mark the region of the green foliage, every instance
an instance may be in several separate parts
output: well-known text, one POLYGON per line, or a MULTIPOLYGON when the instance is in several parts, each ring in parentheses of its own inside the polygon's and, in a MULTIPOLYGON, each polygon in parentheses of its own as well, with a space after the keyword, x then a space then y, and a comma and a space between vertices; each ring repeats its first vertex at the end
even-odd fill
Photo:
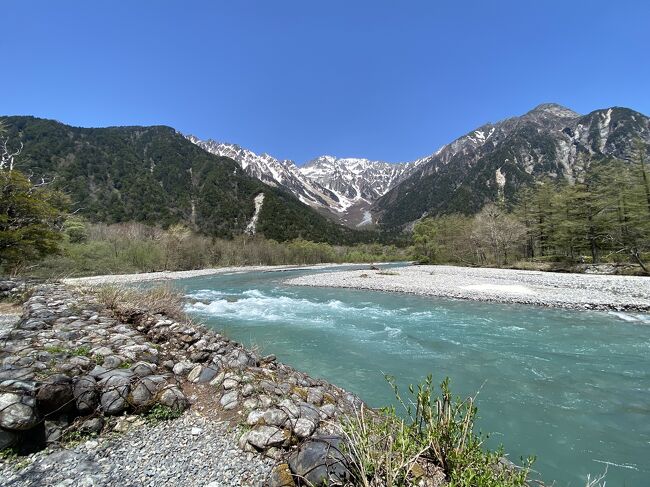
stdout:
MULTIPOLYGON (((27 117, 8 117, 5 121, 9 136, 24 143, 20 166, 36 175, 53 181, 53 187, 65 190, 74 202, 76 214, 92 222, 121 223, 134 221, 166 228, 178 223, 206 235, 226 239, 242 234, 253 214, 255 196, 264 192, 265 197, 258 223, 258 232, 275 241, 302 239, 333 244, 381 241, 393 237, 371 232, 356 231, 336 224, 282 190, 270 187, 247 175, 234 160, 207 153, 170 127, 115 127, 91 129, 72 127, 54 121, 27 117)), ((72 243, 84 242, 84 231, 76 218, 63 229, 72 243)), ((147 249, 139 249, 143 260, 147 249)))
POLYGON ((145 419, 151 423, 158 423, 162 421, 172 420, 178 418, 182 415, 183 411, 179 409, 167 406, 160 404, 156 404, 145 413, 145 419))
POLYGON ((45 348, 45 351, 52 354, 63 354, 73 356, 78 356, 89 357, 91 353, 89 347, 85 346, 81 346, 74 349, 70 349, 62 347, 56 346, 50 346, 45 348))
POLYGON ((57 252, 60 235, 56 230, 54 225, 63 217, 60 210, 51 203, 64 200, 59 195, 42 187, 35 187, 20 171, 0 170, 0 266, 11 273, 15 273, 29 263, 42 258, 47 255, 57 252))
POLYGON ((503 450, 491 451, 483 447, 483 438, 474 431, 474 422, 477 412, 473 398, 462 399, 451 395, 448 378, 440 386, 440 396, 433 398, 432 377, 428 376, 426 380, 415 388, 409 385, 409 396, 404 400, 392 377, 386 377, 392 386, 398 402, 404 408, 404 416, 399 416, 393 408, 386 408, 378 413, 368 413, 363 409, 343 422, 342 429, 347 441, 347 449, 352 461, 352 472, 355 484, 369 487, 379 485, 392 487, 417 485, 424 473, 431 470, 431 466, 441 469, 449 485, 455 487, 524 487, 533 459, 527 459, 522 468, 503 462, 503 450))
POLYGON ((573 184, 544 181, 533 187, 522 191, 515 212, 527 229, 526 255, 530 258, 577 263, 630 260, 645 267, 645 254, 650 248, 650 186, 648 182, 644 147, 639 151, 635 161, 629 162, 612 159, 585 161, 581 180, 573 184))
POLYGON ((67 236, 69 243, 82 243, 88 240, 88 232, 86 223, 82 219, 78 218, 71 217, 66 220, 63 225, 63 233, 67 236))
POLYGON ((473 218, 457 214, 425 218, 414 226, 412 257, 422 263, 449 263, 504 266, 524 258, 530 262, 516 265, 531 268, 531 262, 541 264, 537 268, 553 269, 552 263, 570 269, 577 264, 608 262, 633 262, 648 274, 647 256, 650 251, 650 170, 646 163, 648 145, 639 145, 633 161, 622 161, 614 159, 582 160, 579 179, 573 183, 544 179, 529 187, 522 188, 516 196, 512 211, 508 212, 503 205, 486 204, 473 218))
POLYGON ((64 433, 62 437, 61 442, 66 448, 72 448, 77 445, 97 436, 97 433, 83 432, 76 429, 68 428, 64 433))
POLYGON ((258 236, 242 236, 231 239, 214 239, 192 232, 182 225, 172 226, 166 230, 134 223, 109 225, 101 224, 87 224, 88 240, 79 243, 63 242, 59 255, 49 257, 31 268, 31 273, 44 277, 60 277, 104 274, 184 270, 220 266, 310 264, 346 262, 378 262, 404 260, 409 258, 408 249, 392 245, 372 244, 357 244, 353 246, 338 246, 299 239, 283 243, 258 236))
POLYGON ((0 460, 7 462, 13 462, 17 460, 18 458, 18 454, 17 450, 11 447, 10 447, 0 450, 0 460))
POLYGON ((91 352, 90 353, 90 348, 86 346, 81 346, 71 351, 71 355, 76 356, 80 356, 89 357, 91 352))

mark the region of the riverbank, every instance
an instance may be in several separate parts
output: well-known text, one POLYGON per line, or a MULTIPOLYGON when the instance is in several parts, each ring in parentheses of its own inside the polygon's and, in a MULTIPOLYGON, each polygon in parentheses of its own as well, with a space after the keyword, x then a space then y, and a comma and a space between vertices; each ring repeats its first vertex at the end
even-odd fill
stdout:
POLYGON ((353 271, 343 271, 324 274, 314 274, 288 279, 287 284, 300 286, 345 288, 406 293, 426 296, 567 308, 624 311, 650 311, 650 279, 643 277, 557 273, 489 268, 476 268, 426 265, 392 268, 388 271, 375 270, 353 271))
POLYGON ((274 356, 261 356, 214 331, 139 308, 109 308, 92 292, 56 283, 32 287, 19 321, 14 313, 8 314, 6 326, 0 327, 0 451, 0 476, 15 486, 60 485, 258 485, 266 479, 274 487, 281 485, 271 472, 274 464, 289 474, 309 477, 325 460, 309 452, 323 450, 323 437, 331 437, 336 418, 361 406, 359 398, 323 380, 313 378, 277 361, 274 356), (9 447, 21 455, 6 454, 9 447))
POLYGON ((123 284, 152 281, 164 281, 212 275, 242 272, 276 272, 306 269, 319 269, 333 267, 341 267, 353 265, 364 265, 362 264, 351 264, 327 263, 325 264, 301 265, 270 265, 248 266, 236 266, 180 271, 166 271, 145 273, 123 274, 113 274, 73 278, 67 278, 61 280, 64 284, 82 286, 88 286, 110 284, 123 284))

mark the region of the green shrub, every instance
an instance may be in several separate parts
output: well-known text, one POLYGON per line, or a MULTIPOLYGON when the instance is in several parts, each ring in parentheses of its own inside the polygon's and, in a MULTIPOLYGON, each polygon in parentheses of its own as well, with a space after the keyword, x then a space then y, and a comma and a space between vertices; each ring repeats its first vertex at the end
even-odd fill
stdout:
POLYGON ((182 415, 182 410, 174 408, 160 404, 156 404, 146 412, 144 416, 149 422, 154 423, 158 423, 158 422, 176 419, 182 415))
POLYGON ((390 487, 415 486, 428 465, 442 470, 450 487, 524 487, 533 459, 527 459, 522 468, 502 462, 503 450, 491 451, 483 447, 483 438, 473 430, 477 411, 473 398, 461 399, 450 394, 448 378, 441 383, 439 397, 433 398, 432 377, 428 376, 426 380, 415 389, 409 385, 409 398, 403 400, 393 378, 386 377, 393 388, 398 402, 404 409, 404 417, 400 417, 394 408, 386 408, 377 413, 362 409, 353 416, 343 421, 342 430, 347 442, 354 480, 357 485, 368 487, 379 485, 390 487))

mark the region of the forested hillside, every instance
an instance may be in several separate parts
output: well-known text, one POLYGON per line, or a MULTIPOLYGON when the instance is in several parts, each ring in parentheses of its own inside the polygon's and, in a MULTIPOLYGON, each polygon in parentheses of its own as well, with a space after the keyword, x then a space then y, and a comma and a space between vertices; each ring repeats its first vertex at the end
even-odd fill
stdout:
POLYGON ((16 161, 16 169, 30 176, 33 181, 41 180, 50 181, 50 186, 67 194, 71 200, 71 211, 97 222, 115 223, 133 221, 166 227, 175 223, 183 223, 196 230, 211 236, 228 238, 243 232, 254 213, 254 197, 263 191, 265 197, 257 228, 258 232, 278 240, 298 238, 333 243, 350 243, 375 238, 374 234, 356 232, 333 223, 282 190, 270 187, 247 175, 235 161, 211 154, 198 147, 172 128, 164 126, 137 127, 77 128, 54 121, 25 116, 14 116, 4 118, 9 143, 17 147, 25 145, 16 161))

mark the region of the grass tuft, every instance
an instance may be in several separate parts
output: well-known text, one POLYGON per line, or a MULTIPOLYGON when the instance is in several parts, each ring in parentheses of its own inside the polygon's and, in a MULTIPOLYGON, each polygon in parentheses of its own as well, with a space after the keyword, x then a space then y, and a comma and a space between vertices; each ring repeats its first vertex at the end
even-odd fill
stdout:
POLYGON ((184 298, 182 293, 168 285, 163 285, 144 289, 115 285, 104 285, 94 288, 94 293, 98 301, 118 316, 130 314, 137 311, 163 315, 179 321, 189 320, 184 311, 184 298))
POLYGON ((409 386, 409 397, 404 401, 393 379, 387 376, 387 381, 392 386, 398 402, 405 410, 402 418, 393 407, 374 412, 362 408, 343 421, 342 428, 351 462, 354 484, 364 487, 408 487, 417 485, 426 472, 442 471, 449 487, 522 487, 526 485, 526 480, 534 459, 523 460, 523 468, 504 462, 502 450, 492 451, 483 448, 483 438, 473 431, 477 411, 473 398, 462 399, 451 395, 447 378, 440 386, 440 395, 434 398, 431 375, 416 388, 409 386))

